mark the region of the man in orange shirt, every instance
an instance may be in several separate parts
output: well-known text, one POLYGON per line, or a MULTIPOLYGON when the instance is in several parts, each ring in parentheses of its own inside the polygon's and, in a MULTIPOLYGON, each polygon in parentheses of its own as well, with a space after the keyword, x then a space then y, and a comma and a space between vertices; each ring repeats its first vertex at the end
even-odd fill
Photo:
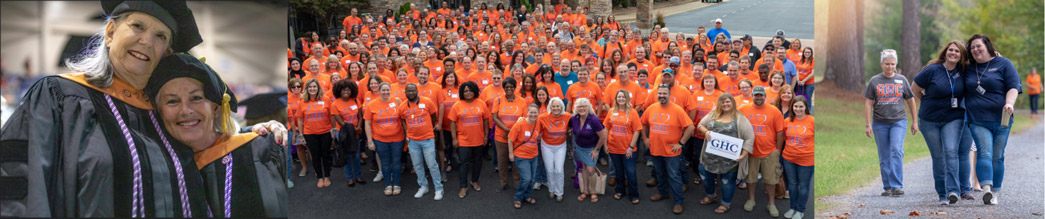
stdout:
POLYGON ((648 49, 641 46, 639 46, 634 48, 635 57, 627 62, 636 64, 638 70, 645 70, 650 73, 652 73, 653 66, 652 62, 648 60, 648 49))
MULTIPOLYGON (((573 109, 573 104, 577 99, 586 98, 592 101, 592 105, 596 106, 600 105, 598 101, 602 100, 603 94, 602 89, 595 83, 590 80, 590 71, 585 67, 581 67, 577 73, 578 82, 568 87, 566 94, 568 101, 567 109, 573 109)), ((596 113, 596 115, 602 110, 600 109, 593 109, 596 113)))
POLYGON ((1031 70, 1030 74, 1026 77, 1026 82, 1028 86, 1027 93, 1029 96, 1030 102, 1029 100, 1032 115, 1037 115, 1038 113, 1037 111, 1038 107, 1039 99, 1042 88, 1042 81, 1040 75, 1036 72, 1036 67, 1031 70))
POLYGON ((435 191, 435 200, 441 200, 443 195, 443 186, 441 182, 440 170, 436 158, 436 151, 434 139, 434 125, 438 115, 438 109, 436 104, 432 100, 418 95, 418 87, 412 83, 407 85, 405 90, 407 102, 402 104, 399 109, 399 116, 403 124, 408 142, 409 151, 414 170, 418 175, 417 180, 420 188, 413 198, 421 198, 428 192, 427 181, 424 168, 426 164, 431 175, 435 191))
POLYGON ((749 167, 746 181, 749 186, 749 199, 744 206, 745 211, 752 211, 755 206, 755 190, 760 172, 769 198, 768 210, 771 216, 777 217, 779 213, 774 204, 775 188, 781 176, 780 157, 781 150, 785 142, 784 136, 785 128, 785 122, 781 113, 775 106, 765 104, 766 94, 764 87, 756 87, 752 90, 754 103, 740 106, 738 110, 748 117, 754 131, 755 138, 753 151, 748 159, 749 167))
POLYGON ((639 106, 645 98, 646 90, 641 88, 635 82, 631 81, 631 77, 629 73, 628 67, 624 65, 617 66, 618 77, 620 78, 617 82, 608 84, 606 88, 603 92, 602 104, 604 109, 608 110, 615 101, 615 97, 613 94, 622 89, 628 91, 630 100, 633 107, 639 106))
POLYGON ((307 76, 302 77, 302 81, 307 82, 311 79, 316 79, 319 83, 324 93, 329 95, 332 86, 329 74, 322 74, 320 67, 319 60, 315 59, 310 59, 308 62, 308 66, 309 70, 306 75, 307 76))
MULTIPOLYGON (((660 81, 654 81, 650 87, 653 88, 662 84, 667 84, 668 88, 671 89, 671 93, 672 95, 668 97, 669 101, 685 109, 689 107, 689 99, 691 95, 691 92, 685 88, 676 85, 675 80, 675 74, 669 69, 660 74, 660 81)), ((654 93, 649 94, 651 95, 647 95, 646 100, 644 106, 648 107, 656 104, 658 100, 654 93)), ((651 92, 655 92, 654 88, 651 92)))
POLYGON ((691 137, 694 128, 693 123, 683 108, 669 101, 669 97, 673 95, 672 90, 667 84, 661 84, 656 90, 658 103, 647 108, 640 119, 648 133, 643 133, 645 142, 649 143, 650 152, 653 156, 654 165, 660 182, 657 186, 658 193, 649 198, 653 201, 658 201, 666 198, 670 195, 673 199, 674 206, 672 210, 673 214, 681 214, 683 210, 683 188, 684 182, 680 173, 681 168, 683 145, 691 137))
MULTIPOLYGON (((727 65, 727 73, 726 77, 718 78, 719 86, 721 91, 725 93, 729 93, 735 97, 741 97, 741 92, 739 86, 740 81, 744 79, 740 77, 739 72, 740 67, 739 63, 734 61, 730 61, 727 65)), ((737 106, 738 105, 743 105, 738 102, 737 106)))
MULTIPOLYGON (((345 18, 342 23, 345 29, 346 33, 350 33, 353 26, 358 25, 362 25, 362 21, 361 20, 357 15, 358 12, 356 8, 352 8, 350 11, 350 15, 345 18)), ((357 34, 359 33, 354 33, 357 34)))

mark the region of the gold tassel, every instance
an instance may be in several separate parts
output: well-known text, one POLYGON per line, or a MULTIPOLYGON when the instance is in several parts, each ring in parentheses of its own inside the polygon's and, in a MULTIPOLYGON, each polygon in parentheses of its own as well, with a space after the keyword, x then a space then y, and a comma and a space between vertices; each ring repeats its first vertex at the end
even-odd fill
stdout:
POLYGON ((232 124, 231 112, 229 103, 231 98, 228 93, 224 93, 222 100, 221 125, 220 130, 222 134, 228 135, 232 135, 231 129, 233 129, 232 124))

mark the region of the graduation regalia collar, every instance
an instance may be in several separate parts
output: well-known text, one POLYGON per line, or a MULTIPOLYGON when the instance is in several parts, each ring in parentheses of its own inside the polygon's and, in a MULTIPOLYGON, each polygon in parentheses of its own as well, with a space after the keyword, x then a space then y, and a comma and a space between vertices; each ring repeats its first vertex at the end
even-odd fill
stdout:
POLYGON ((224 138, 209 148, 195 153, 194 156, 197 167, 199 170, 211 163, 220 159, 234 150, 244 145, 245 145, 258 136, 256 133, 246 133, 242 134, 239 134, 229 137, 224 138))
POLYGON ((104 88, 97 87, 86 82, 86 75, 79 73, 74 73, 72 74, 59 74, 60 77, 70 80, 103 93, 107 94, 135 107, 146 110, 153 110, 153 106, 149 103, 148 98, 144 91, 133 88, 130 84, 117 77, 114 77, 111 86, 104 88))

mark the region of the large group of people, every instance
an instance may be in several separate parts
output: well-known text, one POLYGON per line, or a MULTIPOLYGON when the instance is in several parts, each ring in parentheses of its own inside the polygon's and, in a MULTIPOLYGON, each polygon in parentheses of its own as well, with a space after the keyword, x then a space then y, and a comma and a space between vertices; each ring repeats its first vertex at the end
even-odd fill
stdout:
MULTIPOLYGON (((913 77, 913 82, 896 70, 897 58, 896 51, 888 49, 881 52, 881 73, 871 78, 864 93, 866 106, 866 136, 873 136, 878 148, 883 187, 882 196, 903 196, 903 147, 908 125, 907 113, 911 114, 910 130, 914 135, 921 130, 932 159, 932 170, 937 201, 942 205, 953 205, 962 200, 976 200, 972 193, 983 192, 981 199, 985 205, 997 205, 1004 175, 1004 153, 1013 120, 1014 104, 1019 93, 1024 92, 1019 75, 1011 61, 1001 56, 987 36, 976 34, 964 42, 957 40, 950 41, 943 45, 935 58, 913 77)), ((1034 89, 1040 89, 1040 82, 1027 82, 1034 89)), ((1027 78, 1037 77, 1035 72, 1027 78)))
POLYGON ((413 197, 422 199, 429 191, 429 176, 437 199, 443 199, 448 173, 457 172, 460 198, 467 198, 469 190, 479 191, 482 166, 490 156, 499 177, 495 189, 505 190, 515 185, 514 208, 537 203, 531 192, 546 186, 550 200, 563 201, 568 178, 564 167, 568 158, 575 163, 574 186, 580 189, 577 201, 599 202, 600 194, 592 185, 601 173, 597 165, 609 166, 609 186, 614 186, 612 198, 640 203, 636 166, 641 154, 654 170, 645 184, 657 187, 657 193, 648 197, 652 202, 671 198, 674 213, 681 215, 690 174, 697 174, 691 182, 703 186, 707 194, 699 204, 720 204, 715 213, 727 213, 737 187, 750 190, 744 210, 755 210, 755 186, 761 179, 769 193, 768 215, 780 215, 773 199, 791 198, 787 219, 804 217, 814 168, 813 51, 797 39, 787 40, 781 31, 761 48, 749 35, 733 39, 720 18, 691 36, 670 33, 667 26, 641 30, 617 22, 613 16, 595 16, 562 3, 529 9, 482 5, 449 9, 444 1, 435 8, 418 9, 412 4, 408 12, 397 17, 390 10, 382 16, 360 16, 355 8, 344 18, 343 29, 322 39, 319 32, 308 32, 289 49, 289 123, 294 137, 288 142, 297 152, 303 177, 311 168, 318 178, 317 188, 329 187, 334 154, 349 151, 345 171, 349 188, 364 183, 359 164, 371 161, 379 172, 373 181, 384 181, 384 195, 400 195, 402 172, 415 172, 420 188, 413 197), (711 131, 743 140, 741 157, 732 159, 705 152, 705 141, 711 131), (360 145, 360 150, 344 150, 341 141, 360 145), (349 138, 338 134, 349 128, 349 138), (404 164, 412 164, 412 171, 402 169, 404 164))

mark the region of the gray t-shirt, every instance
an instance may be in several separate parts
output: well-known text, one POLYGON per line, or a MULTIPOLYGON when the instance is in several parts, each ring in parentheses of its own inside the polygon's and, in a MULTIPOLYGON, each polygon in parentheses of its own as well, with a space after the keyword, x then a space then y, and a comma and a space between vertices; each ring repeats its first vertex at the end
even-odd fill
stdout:
POLYGON ((910 87, 909 81, 903 75, 895 74, 891 78, 886 77, 881 73, 872 77, 869 81, 864 93, 864 97, 873 101, 873 117, 874 121, 884 123, 894 123, 898 121, 906 119, 906 115, 904 101, 913 97, 913 93, 910 87))

